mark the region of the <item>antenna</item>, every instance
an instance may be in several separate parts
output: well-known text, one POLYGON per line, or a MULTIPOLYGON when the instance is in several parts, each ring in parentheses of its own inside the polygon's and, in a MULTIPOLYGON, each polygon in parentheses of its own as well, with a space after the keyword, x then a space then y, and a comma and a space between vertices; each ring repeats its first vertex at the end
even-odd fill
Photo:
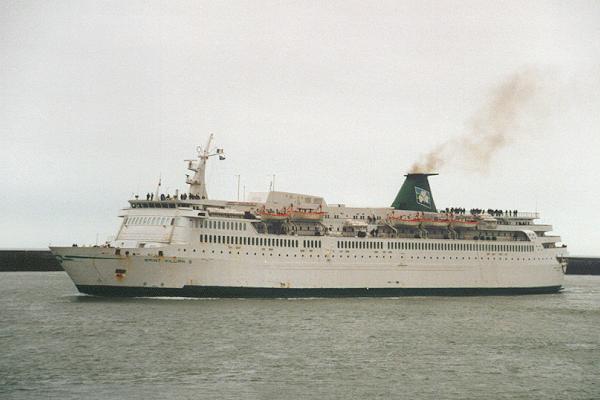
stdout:
POLYGON ((237 177, 237 201, 241 200, 240 199, 240 180, 241 176, 240 174, 236 174, 235 177, 237 177))
POLYGON ((275 191, 275 174, 271 174, 273 175, 266 175, 271 178, 272 178, 269 185, 269 192, 271 191, 275 191))
POLYGON ((155 197, 158 201, 159 197, 159 193, 161 185, 161 174, 159 174, 159 178, 157 186, 155 193, 155 197))

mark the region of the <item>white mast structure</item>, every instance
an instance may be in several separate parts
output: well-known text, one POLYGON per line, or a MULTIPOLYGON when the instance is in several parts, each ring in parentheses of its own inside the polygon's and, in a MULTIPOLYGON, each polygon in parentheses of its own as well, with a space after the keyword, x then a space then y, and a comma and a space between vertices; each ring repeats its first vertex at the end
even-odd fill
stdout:
POLYGON ((188 169, 195 172, 194 176, 192 177, 187 176, 186 183, 189 184, 189 194, 198 196, 202 199, 207 199, 206 183, 205 176, 206 165, 207 161, 210 157, 218 155, 220 160, 225 160, 224 150, 217 148, 213 154, 210 148, 213 138, 213 134, 210 134, 209 138, 205 147, 199 146, 197 148, 198 156, 198 160, 184 160, 188 162, 188 169))

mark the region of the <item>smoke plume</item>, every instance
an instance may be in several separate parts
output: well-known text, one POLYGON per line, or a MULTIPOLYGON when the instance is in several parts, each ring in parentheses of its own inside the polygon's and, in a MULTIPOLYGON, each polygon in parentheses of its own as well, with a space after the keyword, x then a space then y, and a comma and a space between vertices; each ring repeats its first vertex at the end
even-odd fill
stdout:
POLYGON ((512 75, 492 91, 488 103, 474 116, 465 134, 438 144, 411 167, 410 173, 419 173, 436 172, 452 161, 460 161, 464 166, 485 172, 494 154, 514 140, 515 129, 527 105, 538 91, 539 87, 539 76, 534 70, 526 70, 512 75))

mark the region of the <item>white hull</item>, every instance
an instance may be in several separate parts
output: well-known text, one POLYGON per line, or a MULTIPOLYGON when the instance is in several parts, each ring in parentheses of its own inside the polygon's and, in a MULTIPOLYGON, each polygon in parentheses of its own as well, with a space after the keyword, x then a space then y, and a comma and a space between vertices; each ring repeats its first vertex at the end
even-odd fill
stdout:
POLYGON ((130 249, 130 255, 123 255, 127 249, 120 249, 121 255, 115 255, 115 248, 87 248, 69 247, 52 249, 62 262, 63 267, 78 287, 108 286, 112 287, 178 289, 189 287, 296 289, 427 289, 561 288, 563 281, 563 272, 560 264, 555 258, 525 257, 521 254, 468 252, 443 253, 435 251, 357 250, 350 255, 343 250, 311 249, 260 249, 241 246, 213 246, 207 255, 208 246, 192 249, 162 248, 164 256, 158 256, 156 250, 130 249))

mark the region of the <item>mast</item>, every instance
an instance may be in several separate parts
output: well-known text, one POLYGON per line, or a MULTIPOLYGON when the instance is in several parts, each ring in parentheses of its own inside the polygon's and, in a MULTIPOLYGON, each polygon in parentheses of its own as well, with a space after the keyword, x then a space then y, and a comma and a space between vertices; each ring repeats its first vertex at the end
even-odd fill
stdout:
POLYGON ((205 147, 198 146, 197 149, 198 156, 197 160, 186 160, 188 163, 188 169, 195 172, 194 176, 192 177, 187 176, 186 183, 189 184, 189 194, 198 196, 202 199, 207 199, 206 183, 205 176, 206 164, 209 158, 218 154, 220 160, 224 160, 225 158, 223 149, 218 149, 212 154, 210 147, 213 140, 213 134, 210 134, 205 147))

